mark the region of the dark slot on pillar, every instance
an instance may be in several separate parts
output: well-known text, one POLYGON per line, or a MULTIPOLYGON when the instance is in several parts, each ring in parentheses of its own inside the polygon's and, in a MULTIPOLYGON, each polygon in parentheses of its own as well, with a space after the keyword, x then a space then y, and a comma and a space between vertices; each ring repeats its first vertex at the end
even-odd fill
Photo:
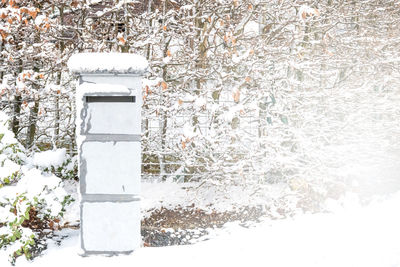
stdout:
POLYGON ((134 96, 86 96, 86 102, 89 103, 98 103, 102 102, 102 103, 106 102, 111 103, 116 103, 121 102, 125 103, 129 102, 133 103, 136 102, 136 97, 134 96))

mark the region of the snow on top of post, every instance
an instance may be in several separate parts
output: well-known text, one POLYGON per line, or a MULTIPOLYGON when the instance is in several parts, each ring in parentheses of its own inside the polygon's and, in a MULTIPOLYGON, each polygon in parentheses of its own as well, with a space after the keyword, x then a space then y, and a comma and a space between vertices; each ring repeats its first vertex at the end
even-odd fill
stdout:
POLYGON ((142 74, 146 71, 148 67, 148 63, 146 59, 142 56, 136 54, 122 53, 80 53, 72 55, 68 62, 68 66, 70 70, 75 73, 103 73, 126 74, 142 74))
POLYGON ((80 92, 82 96, 88 94, 105 94, 103 93, 112 94, 128 94, 131 92, 130 91, 126 86, 114 84, 107 84, 101 83, 97 84, 89 83, 84 83, 79 86, 79 92, 80 92))

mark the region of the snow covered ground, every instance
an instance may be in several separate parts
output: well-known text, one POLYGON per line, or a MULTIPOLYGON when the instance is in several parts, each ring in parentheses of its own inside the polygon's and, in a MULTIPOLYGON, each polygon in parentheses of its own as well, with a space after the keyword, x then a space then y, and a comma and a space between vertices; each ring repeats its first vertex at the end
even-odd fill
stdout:
MULTIPOLYGON (((239 207, 263 205, 268 205, 273 213, 279 217, 276 213, 276 209, 284 207, 275 205, 278 200, 285 198, 285 204, 292 210, 296 209, 296 200, 293 193, 287 184, 260 185, 256 188, 249 186, 248 187, 229 185, 223 186, 214 186, 210 184, 194 183, 180 183, 168 182, 158 183, 142 182, 141 201, 141 206, 144 216, 148 215, 148 211, 152 209, 157 209, 163 207, 170 208, 174 208, 180 205, 185 206, 193 205, 198 208, 206 211, 210 211, 214 210, 219 212, 230 211, 239 207)), ((281 205, 284 203, 278 203, 281 205)))
MULTIPOLYGON (((400 191, 383 200, 374 202, 366 207, 359 206, 356 198, 349 197, 343 206, 336 205, 336 201, 329 204, 333 213, 299 215, 292 219, 265 221, 247 228, 242 227, 237 223, 228 223, 223 229, 215 230, 208 236, 209 240, 186 246, 176 246, 156 248, 141 248, 130 255, 109 257, 99 256, 83 257, 79 256, 78 237, 78 231, 70 231, 63 233, 70 236, 63 240, 60 247, 54 244, 49 245, 49 249, 40 257, 31 262, 27 262, 23 259, 18 259, 17 266, 43 267, 48 266, 175 266, 289 266, 323 267, 330 266, 334 267, 355 266, 371 267, 400 266, 400 215, 398 211, 400 204, 400 191)), ((2 267, 6 259, 1 259, 2 267)))

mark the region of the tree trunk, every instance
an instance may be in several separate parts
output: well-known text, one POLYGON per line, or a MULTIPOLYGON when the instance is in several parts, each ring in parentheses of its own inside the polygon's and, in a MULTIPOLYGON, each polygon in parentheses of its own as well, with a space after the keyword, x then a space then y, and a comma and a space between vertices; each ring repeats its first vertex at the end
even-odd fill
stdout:
POLYGON ((27 137, 26 148, 30 148, 34 143, 34 139, 36 134, 37 124, 37 119, 39 107, 39 99, 36 99, 34 102, 34 106, 32 107, 30 111, 29 120, 30 124, 28 128, 27 137))
POLYGON ((16 137, 17 137, 20 129, 20 124, 19 119, 21 111, 21 105, 22 97, 18 95, 14 98, 13 110, 11 126, 13 132, 16 137))

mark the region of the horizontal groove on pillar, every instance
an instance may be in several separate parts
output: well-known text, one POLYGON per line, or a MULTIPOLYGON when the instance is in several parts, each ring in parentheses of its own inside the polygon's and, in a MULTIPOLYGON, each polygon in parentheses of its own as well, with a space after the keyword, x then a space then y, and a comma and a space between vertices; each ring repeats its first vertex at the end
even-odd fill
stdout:
POLYGON ((140 197, 138 195, 124 194, 82 194, 81 197, 81 202, 125 202, 140 201, 140 197))
POLYGON ((136 141, 140 142, 141 140, 141 135, 139 134, 87 134, 82 136, 86 137, 85 138, 84 141, 136 141))

